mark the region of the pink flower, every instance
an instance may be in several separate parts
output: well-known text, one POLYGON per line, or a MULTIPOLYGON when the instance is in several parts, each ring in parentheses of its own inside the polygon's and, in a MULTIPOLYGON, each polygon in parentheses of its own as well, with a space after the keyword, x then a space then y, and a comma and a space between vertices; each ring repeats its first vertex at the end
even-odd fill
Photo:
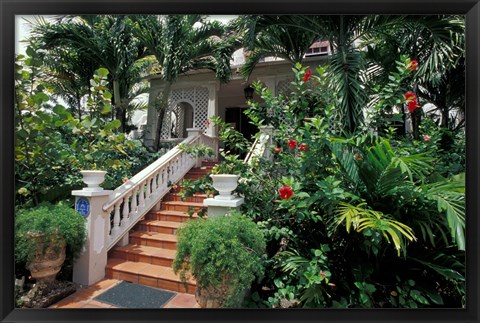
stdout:
POLYGON ((328 285, 332 287, 336 287, 336 284, 332 283, 328 283, 328 285))
POLYGON ((295 149, 296 148, 298 143, 297 142, 296 140, 292 139, 290 139, 288 145, 291 149, 295 149))
POLYGON ((431 137, 428 135, 424 135, 424 141, 427 142, 431 140, 431 137))
POLYGON ((303 144, 300 144, 299 149, 301 151, 308 151, 310 150, 308 146, 309 145, 305 143, 301 143, 303 144))
POLYGON ((308 69, 305 73, 303 77, 303 82, 307 82, 312 73, 311 69, 308 69))
POLYGON ((294 193, 291 187, 289 186, 285 186, 279 189, 280 198, 281 197, 283 199, 287 199, 291 198, 294 194, 294 193))
POLYGON ((417 60, 411 60, 407 65, 407 70, 416 70, 418 68, 418 64, 417 60))
POLYGON ((122 180, 123 183, 125 183, 129 181, 129 179, 125 177, 123 177, 122 180))
POLYGON ((322 277, 323 278, 327 277, 326 276, 323 270, 322 271, 321 269, 320 274, 322 277))

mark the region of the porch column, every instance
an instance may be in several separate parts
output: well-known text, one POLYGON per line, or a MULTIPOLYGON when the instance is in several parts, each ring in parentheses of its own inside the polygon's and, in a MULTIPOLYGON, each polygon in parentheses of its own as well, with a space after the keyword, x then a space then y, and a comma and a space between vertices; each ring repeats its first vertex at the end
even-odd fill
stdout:
POLYGON ((268 77, 264 77, 263 76, 262 81, 267 88, 271 91, 273 96, 275 96, 277 95, 276 86, 276 78, 275 76, 272 76, 268 77))
MULTIPOLYGON (((207 86, 209 93, 208 107, 207 114, 207 118, 210 119, 210 117, 218 115, 218 97, 219 83, 220 82, 216 81, 214 82, 210 82, 207 86)), ((217 131, 216 126, 215 128, 211 122, 206 130, 206 134, 211 137, 216 137, 217 135, 217 131)))

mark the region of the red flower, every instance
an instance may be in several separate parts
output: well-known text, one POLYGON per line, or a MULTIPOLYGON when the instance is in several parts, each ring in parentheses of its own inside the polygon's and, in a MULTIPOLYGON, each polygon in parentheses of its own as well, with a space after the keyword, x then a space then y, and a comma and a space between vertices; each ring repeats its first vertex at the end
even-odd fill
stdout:
POLYGON ((302 143, 301 145, 300 143, 299 150, 302 151, 309 151, 309 149, 308 144, 304 143, 302 143))
POLYGON ((323 278, 327 277, 326 276, 323 270, 321 270, 320 273, 322 277, 323 278))
POLYGON ((419 107, 417 101, 415 100, 413 101, 409 101, 408 104, 408 108, 409 112, 413 112, 415 109, 419 107))
POLYGON ((414 92, 411 91, 404 94, 405 99, 405 103, 407 103, 409 112, 411 112, 412 113, 415 109, 419 107, 418 103, 417 98, 414 92))
POLYGON ((281 152, 282 150, 282 148, 280 147, 276 147, 275 149, 274 147, 274 151, 273 149, 274 153, 276 153, 277 154, 281 152))
POLYGON ((291 198, 294 194, 294 193, 291 187, 289 186, 285 186, 279 189, 280 198, 281 197, 283 199, 287 199, 291 198))
POLYGON ((407 70, 416 70, 418 68, 418 64, 417 60, 411 60, 407 65, 407 70))
POLYGON ((427 142, 431 140, 431 137, 428 135, 424 135, 424 141, 427 142))
POLYGON ((290 139, 288 145, 291 149, 295 149, 297 146, 297 141, 293 139, 290 139))
POLYGON ((413 91, 409 91, 404 94, 405 100, 408 104, 408 101, 415 100, 416 100, 416 96, 414 92, 413 91))
POLYGON ((303 82, 307 82, 312 73, 311 69, 308 69, 305 73, 303 77, 303 82))

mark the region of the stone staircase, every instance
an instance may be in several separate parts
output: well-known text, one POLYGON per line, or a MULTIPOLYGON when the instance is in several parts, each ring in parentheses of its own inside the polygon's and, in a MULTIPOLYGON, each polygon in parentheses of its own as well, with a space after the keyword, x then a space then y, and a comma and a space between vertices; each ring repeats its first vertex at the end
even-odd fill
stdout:
MULTIPOLYGON (((106 277, 135 283, 177 292, 194 294, 196 285, 195 280, 189 280, 185 285, 173 271, 172 264, 175 257, 177 240, 176 231, 183 222, 187 221, 191 217, 185 212, 190 211, 198 212, 203 206, 203 200, 208 197, 204 194, 197 194, 182 201, 178 193, 180 188, 173 188, 162 200, 160 211, 150 211, 129 233, 129 244, 125 246, 115 246, 109 252, 106 270, 106 277)), ((183 179, 196 179, 209 173, 215 164, 211 162, 204 162, 200 168, 192 168, 183 179)))

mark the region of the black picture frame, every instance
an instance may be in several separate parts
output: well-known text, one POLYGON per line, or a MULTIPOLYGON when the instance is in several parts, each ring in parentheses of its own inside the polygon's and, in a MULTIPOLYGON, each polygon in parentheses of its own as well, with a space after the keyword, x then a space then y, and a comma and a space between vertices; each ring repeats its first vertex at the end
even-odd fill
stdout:
POLYGON ((1 223, 0 274, 1 281, 0 296, 0 322, 7 322, 204 322, 397 322, 479 322, 480 284, 478 277, 480 268, 479 235, 479 200, 480 120, 479 116, 480 104, 480 5, 478 0, 318 0, 246 0, 242 1, 216 0, 199 1, 195 0, 89 0, 79 1, 57 0, 0 0, 0 21, 1 26, 0 51, 1 60, 0 69, 0 99, 0 140, 1 144, 0 167, 0 219, 1 223), (14 257, 13 253, 14 213, 14 98, 14 48, 15 34, 14 15, 81 14, 108 14, 118 14, 152 13, 171 14, 203 13, 208 14, 425 14, 466 14, 466 135, 467 141, 466 152, 467 162, 466 195, 467 217, 466 309, 430 309, 410 310, 384 309, 313 310, 307 309, 273 310, 170 309, 152 310, 128 309, 15 309, 14 304, 14 257))

